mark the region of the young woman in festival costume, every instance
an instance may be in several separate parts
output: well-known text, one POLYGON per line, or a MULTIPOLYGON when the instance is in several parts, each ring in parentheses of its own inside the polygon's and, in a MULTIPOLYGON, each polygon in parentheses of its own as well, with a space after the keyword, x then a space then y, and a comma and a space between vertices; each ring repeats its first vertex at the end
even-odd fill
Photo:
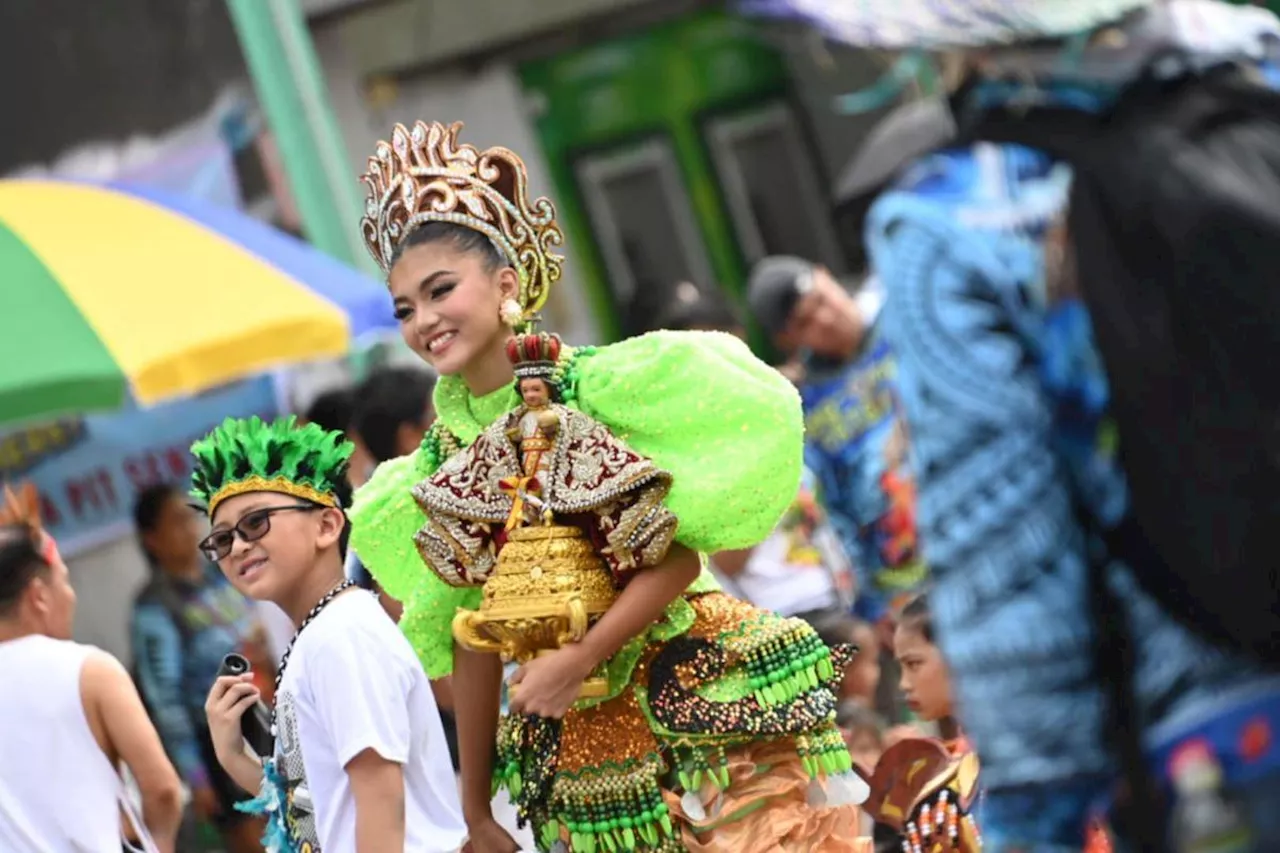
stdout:
POLYGON ((431 677, 454 676, 465 813, 476 853, 516 849, 490 815, 491 782, 507 787, 544 851, 853 849, 861 787, 834 721, 833 677, 842 667, 804 622, 783 620, 722 595, 697 554, 753 545, 769 533, 796 493, 801 459, 800 403, 788 383, 728 334, 658 332, 604 348, 570 348, 551 335, 510 336, 533 321, 560 273, 559 232, 549 200, 528 198, 523 162, 506 148, 479 151, 456 140, 461 125, 400 125, 370 160, 364 237, 388 277, 405 341, 442 375, 434 398, 439 419, 415 454, 383 464, 356 498, 352 544, 387 592, 406 603, 403 626, 431 677), (455 644, 450 622, 474 629, 486 615, 473 616, 511 549, 548 530, 574 541, 573 525, 591 546, 586 552, 606 570, 612 605, 587 629, 521 666, 494 764, 502 670, 500 656, 455 644), (578 698, 587 678, 597 693, 578 698))
POLYGON ((275 603, 291 617, 298 630, 277 667, 275 709, 271 716, 272 754, 262 761, 246 749, 240 720, 260 699, 251 674, 219 676, 211 690, 205 708, 218 761, 241 787, 261 794, 241 809, 267 817, 266 847, 270 853, 317 853, 321 851, 453 853, 465 835, 441 723, 431 689, 411 648, 374 596, 344 579, 343 564, 349 525, 343 510, 347 495, 346 470, 354 446, 341 435, 312 424, 299 428, 292 417, 268 424, 257 418, 227 421, 194 446, 193 494, 207 509, 213 529, 200 546, 243 595, 275 603))

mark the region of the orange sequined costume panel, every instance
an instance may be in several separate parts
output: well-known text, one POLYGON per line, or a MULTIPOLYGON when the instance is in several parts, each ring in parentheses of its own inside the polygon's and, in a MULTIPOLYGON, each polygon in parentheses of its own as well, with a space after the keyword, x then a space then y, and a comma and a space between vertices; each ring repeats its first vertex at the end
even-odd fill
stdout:
POLYGON ((499 738, 499 782, 509 789, 523 816, 531 821, 542 848, 575 851, 780 851, 784 850, 855 851, 860 811, 847 797, 849 787, 833 779, 849 773, 847 750, 832 722, 835 700, 830 684, 849 652, 838 649, 834 659, 804 622, 789 621, 717 592, 688 596, 695 618, 684 634, 645 646, 626 686, 617 696, 588 708, 575 708, 560 722, 528 718, 505 718, 499 738))

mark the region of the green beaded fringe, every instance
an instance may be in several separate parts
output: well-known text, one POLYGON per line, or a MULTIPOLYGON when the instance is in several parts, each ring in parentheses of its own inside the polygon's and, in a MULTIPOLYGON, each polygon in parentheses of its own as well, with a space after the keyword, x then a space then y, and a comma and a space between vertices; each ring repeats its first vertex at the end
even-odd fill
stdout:
POLYGON ((757 702, 763 707, 787 704, 803 694, 823 686, 834 677, 835 670, 829 649, 807 623, 789 620, 780 623, 773 635, 763 638, 756 637, 750 647, 743 652, 750 687, 757 702))
MULTIPOLYGON (((643 762, 632 763, 627 769, 602 768, 574 774, 558 773, 553 781, 551 802, 527 815, 535 825, 540 850, 549 850, 559 841, 567 839, 573 853, 626 853, 664 850, 678 840, 678 831, 671 818, 657 782, 663 768, 661 759, 656 754, 643 762)), ((518 802, 522 783, 518 761, 511 760, 495 776, 495 786, 506 787, 513 801, 518 802)))
POLYGON ((559 389, 562 404, 576 408, 578 377, 578 363, 581 358, 589 357, 595 354, 597 348, 590 346, 584 346, 576 348, 568 348, 568 355, 563 355, 557 364, 553 378, 559 389))
POLYGON ((834 725, 828 725, 816 732, 797 737, 796 742, 797 752, 805 769, 813 779, 843 774, 852 771, 852 758, 841 733, 834 725))
POLYGON ((419 465, 422 473, 428 476, 435 473, 441 464, 461 448, 461 443, 440 421, 436 421, 426 432, 420 444, 419 465))
POLYGON ((712 783, 722 792, 729 788, 730 782, 727 757, 721 746, 710 747, 672 748, 676 770, 676 778, 684 792, 697 792, 701 790, 704 780, 712 783))

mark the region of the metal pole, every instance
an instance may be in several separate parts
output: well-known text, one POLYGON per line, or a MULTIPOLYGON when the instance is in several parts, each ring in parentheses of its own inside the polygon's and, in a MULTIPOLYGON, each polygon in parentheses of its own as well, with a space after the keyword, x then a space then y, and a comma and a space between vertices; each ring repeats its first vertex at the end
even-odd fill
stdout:
POLYGON ((278 145, 288 183, 299 210, 305 235, 318 248, 355 266, 372 271, 372 262, 364 248, 357 227, 362 205, 358 182, 349 161, 307 25, 297 0, 226 0, 261 106, 278 145))

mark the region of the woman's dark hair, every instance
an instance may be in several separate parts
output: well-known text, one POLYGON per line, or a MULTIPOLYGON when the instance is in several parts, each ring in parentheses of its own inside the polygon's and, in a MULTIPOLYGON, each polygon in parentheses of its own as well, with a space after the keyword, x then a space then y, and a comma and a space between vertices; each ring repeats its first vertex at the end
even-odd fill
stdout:
POLYGON ((922 595, 915 598, 904 607, 899 618, 899 626, 917 632, 928 642, 932 644, 935 642, 931 611, 926 596, 922 595))
POLYGON ((435 377, 422 370, 402 367, 380 369, 371 374, 360 386, 355 396, 358 402, 349 426, 358 435, 378 463, 400 456, 396 445, 398 431, 402 425, 423 426, 427 414, 435 384, 435 377))
POLYGON ((488 236, 477 230, 458 224, 447 222, 431 221, 418 226, 408 233, 394 249, 391 262, 393 267, 406 250, 416 246, 440 242, 448 244, 458 252, 467 253, 475 252, 482 255, 486 271, 492 271, 500 267, 510 265, 510 260, 488 236))
POLYGON ((22 524, 7 524, 0 527, 0 618, 12 615, 21 597, 33 579, 48 572, 49 568, 39 554, 36 532, 29 526, 22 524))

